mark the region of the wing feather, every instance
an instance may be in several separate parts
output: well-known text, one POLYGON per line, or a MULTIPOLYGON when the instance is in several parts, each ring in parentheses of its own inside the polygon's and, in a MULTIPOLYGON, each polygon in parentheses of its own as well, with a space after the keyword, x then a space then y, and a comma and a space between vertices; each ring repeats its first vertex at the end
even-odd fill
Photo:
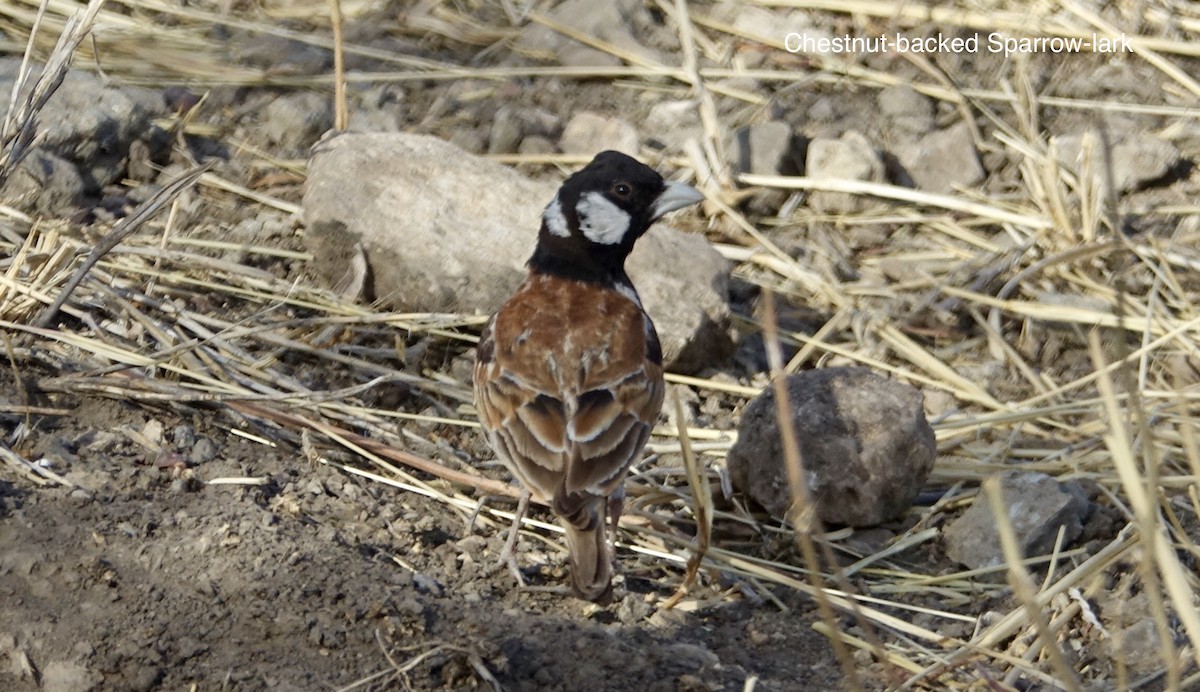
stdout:
POLYGON ((540 501, 553 499, 556 510, 595 505, 591 500, 615 493, 645 444, 662 404, 664 388, 652 325, 639 306, 615 291, 579 293, 579 286, 560 279, 533 276, 500 312, 481 338, 475 370, 475 396, 481 422, 499 457, 540 501))

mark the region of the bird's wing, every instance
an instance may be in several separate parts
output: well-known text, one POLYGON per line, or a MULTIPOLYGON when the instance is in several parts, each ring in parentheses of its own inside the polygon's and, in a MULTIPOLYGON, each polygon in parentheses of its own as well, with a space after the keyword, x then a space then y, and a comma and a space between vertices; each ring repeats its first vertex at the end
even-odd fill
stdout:
MULTIPOLYGON (((589 497, 606 497, 615 491, 647 440, 663 401, 664 387, 653 327, 639 306, 616 293, 600 295, 590 309, 571 315, 571 304, 563 305, 562 286, 547 296, 527 295, 510 309, 503 308, 481 338, 475 369, 475 395, 482 425, 496 451, 531 492, 558 505, 574 496, 573 507, 589 497)), ((572 507, 563 504, 561 514, 570 516, 572 507)))
POLYGON ((563 473, 566 444, 566 420, 557 392, 547 392, 529 383, 495 358, 494 319, 481 336, 474 372, 474 395, 481 425, 494 451, 528 490, 541 501, 550 501, 563 473))

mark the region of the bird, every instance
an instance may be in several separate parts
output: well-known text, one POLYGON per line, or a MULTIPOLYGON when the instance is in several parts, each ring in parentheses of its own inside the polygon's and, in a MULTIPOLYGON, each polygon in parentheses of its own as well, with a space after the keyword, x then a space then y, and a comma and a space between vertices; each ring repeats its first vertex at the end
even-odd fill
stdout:
POLYGON ((575 596, 601 604, 612 597, 613 560, 606 540, 606 518, 611 516, 614 531, 621 513, 625 478, 644 447, 661 408, 664 395, 662 349, 656 330, 623 266, 638 239, 663 215, 704 200, 703 194, 688 184, 666 180, 650 167, 625 154, 604 150, 583 168, 567 178, 543 212, 534 252, 528 261, 526 278, 483 328, 473 372, 473 392, 481 426, 491 448, 523 488, 501 558, 520 585, 524 583, 516 561, 517 530, 532 498, 550 507, 565 532, 571 566, 570 577, 575 596))

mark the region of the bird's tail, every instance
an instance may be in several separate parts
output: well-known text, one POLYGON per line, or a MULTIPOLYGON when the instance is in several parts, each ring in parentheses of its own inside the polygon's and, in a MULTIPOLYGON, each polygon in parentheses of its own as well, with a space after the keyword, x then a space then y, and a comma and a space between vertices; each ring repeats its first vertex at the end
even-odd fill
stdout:
POLYGON ((612 561, 607 544, 606 531, 607 504, 604 497, 593 497, 569 511, 560 513, 560 522, 565 530, 572 568, 571 575, 574 588, 579 597, 594 602, 607 602, 611 595, 612 561))

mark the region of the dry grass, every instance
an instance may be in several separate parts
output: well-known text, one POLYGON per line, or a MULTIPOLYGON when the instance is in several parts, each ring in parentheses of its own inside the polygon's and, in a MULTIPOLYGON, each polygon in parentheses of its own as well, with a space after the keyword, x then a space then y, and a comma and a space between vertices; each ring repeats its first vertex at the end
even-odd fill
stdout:
MULTIPOLYGON (((745 525, 759 535, 777 535, 781 528, 743 509, 723 511, 696 493, 721 484, 720 459, 733 441, 729 432, 682 426, 655 430, 653 452, 682 452, 689 472, 665 477, 636 472, 629 483, 635 506, 622 534, 625 548, 671 572, 678 606, 696 608, 721 597, 692 586, 719 570, 738 582, 735 592, 775 602, 778 588, 809 594, 829 610, 818 629, 835 643, 850 680, 858 679, 851 649, 862 649, 894 669, 893 688, 1010 689, 1019 679, 1075 689, 1090 672, 1077 667, 1082 651, 1107 650, 1091 604, 1105 597, 1105 583, 1136 565, 1142 587, 1153 594, 1162 661, 1160 673, 1135 681, 1115 662, 1118 679, 1132 688, 1158 680, 1171 690, 1195 688, 1200 640, 1195 519, 1200 513, 1200 457, 1196 419, 1200 332, 1200 208, 1184 206, 1148 210, 1169 233, 1120 235, 1121 200, 1059 166, 1030 115, 1047 106, 1085 111, 1154 113, 1194 127, 1196 84, 1176 62, 1197 53, 1200 14, 1183 2, 1147 2, 1135 39, 1139 58, 1158 69, 1179 98, 1149 105, 1042 97, 1025 89, 1019 68, 1008 91, 973 90, 929 79, 913 87, 1002 124, 988 145, 1020 162, 1021 187, 1002 199, 971 191, 939 196, 887 185, 758 176, 733 180, 720 147, 726 130, 714 98, 760 106, 768 96, 724 81, 739 76, 774 85, 807 81, 877 89, 904 79, 834 58, 816 58, 813 71, 739 68, 728 47, 747 43, 778 48, 779 39, 737 29, 684 2, 658 3, 679 30, 683 52, 679 65, 656 64, 585 35, 575 37, 623 58, 629 66, 600 71, 554 67, 477 69, 391 54, 339 41, 342 52, 395 64, 395 72, 344 74, 345 82, 561 77, 618 79, 651 88, 667 77, 699 98, 705 135, 673 162, 696 172, 712 199, 711 222, 735 242, 720 246, 741 277, 832 316, 817 334, 779 333, 801 348, 787 372, 818 359, 868 366, 952 401, 935 423, 940 455, 930 486, 952 490, 920 513, 913 528, 874 555, 856 555, 841 542, 847 535, 799 522, 806 567, 747 553, 706 526, 745 525), (985 619, 971 607, 1000 592, 982 571, 944 573, 905 556, 936 538, 941 517, 967 503, 992 474, 1017 467, 1097 483, 1128 524, 1104 546, 1022 561, 1005 540, 1015 598, 985 619), (800 209, 787 224, 889 225, 900 240, 860 263, 863 275, 912 277, 884 284, 844 280, 821 252, 802 265, 771 241, 775 220, 748 218, 734 209, 738 185, 848 192, 894 202, 886 213, 824 220, 800 209), (859 632, 844 632, 833 610, 856 616, 859 632), (970 635, 946 636, 940 627, 974 624, 970 635), (1031 576, 1049 560, 1058 566, 1040 584, 1031 576), (972 320, 970 331, 949 325, 952 314, 972 320), (990 380, 976 375, 986 365, 1003 374, 990 380), (673 528, 680 522, 706 527, 697 533, 673 528)), ((436 499, 466 517, 477 504, 469 493, 511 494, 510 487, 411 450, 432 448, 396 431, 398 418, 473 428, 469 384, 435 371, 400 370, 336 346, 392 335, 427 335, 469 346, 482 321, 476 315, 388 314, 249 266, 212 258, 208 249, 278 257, 279 249, 188 240, 161 217, 150 219, 81 272, 89 244, 68 224, 3 210, 0 227, 0 321, 8 363, 55 373, 36 381, 42 391, 116 397, 150 406, 222 410, 246 436, 308 450, 348 472, 436 499), (408 386, 440 413, 433 416, 369 407, 361 395, 372 387, 408 386), (283 356, 298 356, 363 385, 318 392, 290 373, 283 356), (199 293, 238 307, 238 318, 183 307, 171 297, 199 293), (60 298, 63 328, 46 328, 37 320, 60 298), (329 461, 331 446, 348 451, 352 464, 329 461)), ((320 29, 312 32, 281 29, 267 9, 244 15, 151 0, 93 3, 94 41, 80 41, 91 15, 71 25, 77 2, 18 0, 0 5, 0 29, 30 38, 32 55, 53 58, 43 88, 51 88, 69 49, 81 68, 98 62, 110 77, 132 83, 236 84, 344 88, 338 75, 287 76, 229 65, 205 34, 215 24, 332 48, 328 3, 292 4, 290 18, 320 29)), ((1033 16, 994 2, 991 10, 901 3, 764 0, 752 4, 886 18, 900 28, 923 24, 1070 37, 1114 28, 1075 0, 1033 16)), ((427 3, 408 29, 469 43, 506 41, 513 26, 486 26, 443 3, 427 3)), ((178 186, 160 206, 183 194, 293 212, 293 206, 205 172, 198 187, 178 186)), ((42 87, 35 87, 5 123, 0 180, 29 145, 42 87)), ((746 400, 764 385, 674 376, 703 395, 746 400)), ((67 482, 2 447, 4 462, 40 483, 67 482)), ((334 1, 337 28, 366 12, 367 3, 334 1)), ((488 507, 480 521, 502 527, 512 515, 488 507)), ((516 18, 575 33, 536 13, 516 18)), ((544 536, 557 527, 528 519, 525 530, 544 536)), ((578 163, 568 156, 520 162, 578 163)), ((60 414, 26 406, 27 416, 60 414)))

